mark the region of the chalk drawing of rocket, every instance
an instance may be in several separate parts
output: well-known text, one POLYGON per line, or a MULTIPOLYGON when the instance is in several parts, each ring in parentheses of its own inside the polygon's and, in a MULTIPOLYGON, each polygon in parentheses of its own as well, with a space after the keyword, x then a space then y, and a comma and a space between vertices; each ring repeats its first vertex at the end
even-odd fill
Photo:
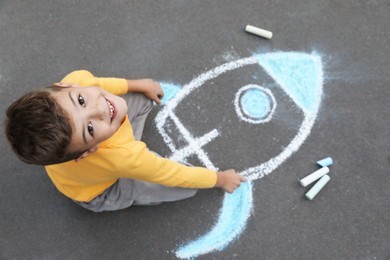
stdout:
POLYGON ((253 207, 252 188, 253 182, 271 173, 299 149, 309 135, 318 113, 322 97, 323 75, 321 58, 317 53, 287 52, 271 52, 273 53, 257 54, 220 65, 198 76, 182 87, 165 83, 161 84, 165 92, 164 105, 155 118, 155 125, 171 153, 170 159, 185 162, 190 158, 195 158, 208 169, 219 170, 220 165, 224 168, 234 168, 250 181, 243 184, 232 194, 225 194, 217 222, 208 233, 178 248, 175 255, 179 258, 191 258, 217 250, 222 250, 243 232, 253 207), (224 91, 223 97, 230 96, 229 100, 220 101, 219 91, 224 91), (225 84, 228 80, 233 86, 224 86, 219 80, 225 84), (238 170, 236 164, 245 166, 238 170))

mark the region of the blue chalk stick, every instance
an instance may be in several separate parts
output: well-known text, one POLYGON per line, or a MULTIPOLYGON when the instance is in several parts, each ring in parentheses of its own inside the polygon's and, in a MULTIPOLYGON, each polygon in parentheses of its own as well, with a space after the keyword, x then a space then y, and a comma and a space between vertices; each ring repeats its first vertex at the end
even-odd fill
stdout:
POLYGON ((331 157, 327 157, 327 158, 322 159, 318 161, 317 160, 317 164, 321 166, 322 167, 329 166, 333 164, 333 161, 331 157))

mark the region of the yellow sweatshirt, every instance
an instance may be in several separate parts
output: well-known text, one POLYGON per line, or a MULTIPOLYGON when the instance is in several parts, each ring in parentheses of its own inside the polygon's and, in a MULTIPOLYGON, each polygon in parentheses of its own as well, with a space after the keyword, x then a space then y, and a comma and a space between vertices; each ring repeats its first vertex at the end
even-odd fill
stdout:
MULTIPOLYGON (((99 149, 78 162, 70 161, 59 164, 45 166, 48 175, 58 190, 66 196, 74 200, 82 202, 88 202, 90 201, 116 182, 120 178, 130 178, 170 186, 190 188, 208 188, 213 187, 216 183, 217 177, 215 172, 202 167, 188 167, 170 160, 156 156, 154 153, 148 150, 145 143, 135 140, 130 122, 126 116, 124 122, 115 134, 108 139, 99 144, 99 149)), ((90 72, 82 70, 73 72, 66 76, 61 82, 66 83, 73 83, 83 86, 98 86, 107 90, 114 94, 119 95, 127 93, 128 88, 126 79, 112 78, 100 78, 94 77, 90 72)))

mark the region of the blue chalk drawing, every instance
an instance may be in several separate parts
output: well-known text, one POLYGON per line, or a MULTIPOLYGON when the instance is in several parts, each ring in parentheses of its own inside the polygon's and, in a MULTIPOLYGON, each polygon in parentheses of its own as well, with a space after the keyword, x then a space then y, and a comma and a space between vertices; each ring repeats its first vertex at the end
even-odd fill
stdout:
POLYGON ((245 92, 241 97, 240 104, 243 110, 243 111, 246 115, 255 119, 264 119, 270 111, 271 109, 271 105, 272 101, 268 94, 265 92, 259 89, 250 89, 245 92))
MULTIPOLYGON (((296 134, 285 148, 281 152, 270 159, 257 165, 249 166, 240 172, 250 181, 244 184, 232 194, 225 194, 222 206, 216 223, 208 233, 178 248, 175 255, 180 258, 191 258, 217 250, 222 250, 233 241, 239 237, 244 230, 252 210, 253 182, 271 173, 299 149, 309 135, 315 121, 320 105, 322 94, 323 77, 321 57, 315 53, 310 54, 298 52, 274 52, 263 54, 256 54, 252 56, 223 64, 200 75, 181 88, 172 84, 162 84, 168 95, 166 104, 157 115, 155 120, 156 126, 164 141, 172 152, 171 159, 184 160, 188 157, 195 155, 207 167, 214 170, 218 170, 203 147, 222 135, 218 130, 214 129, 200 137, 194 137, 190 131, 184 126, 180 118, 176 115, 175 110, 180 102, 194 90, 206 85, 211 80, 229 71, 235 70, 248 65, 258 65, 274 79, 280 89, 286 93, 303 112, 304 119, 296 134), (183 147, 177 147, 173 137, 165 127, 168 119, 173 123, 188 145, 183 147)), ((236 94, 234 104, 237 115, 242 121, 252 124, 262 124, 270 121, 277 105, 274 96, 270 90, 262 86, 251 84, 240 88, 236 94)))
POLYGON ((250 84, 243 87, 237 91, 234 102, 236 112, 239 118, 247 122, 254 124, 264 123, 270 121, 272 117, 276 107, 276 102, 274 96, 270 90, 260 86, 254 84, 250 84))
POLYGON ((256 56, 260 64, 279 84, 292 98, 300 108, 305 110, 305 112, 310 113, 316 111, 320 101, 322 90, 322 88, 314 86, 322 85, 322 74, 321 61, 320 56, 301 53, 296 53, 275 53, 263 54, 256 56))
POLYGON ((170 83, 164 82, 160 82, 160 84, 164 93, 164 96, 161 102, 163 104, 161 105, 166 105, 167 103, 173 99, 180 90, 181 87, 178 85, 170 83))
POLYGON ((194 256, 194 252, 198 254, 205 254, 217 250, 221 251, 242 232, 245 227, 245 224, 250 215, 252 200, 252 185, 250 181, 242 184, 234 193, 226 195, 223 202, 223 211, 220 212, 220 216, 218 221, 211 231, 195 241, 181 247, 177 250, 176 255, 180 258, 188 258, 194 256))

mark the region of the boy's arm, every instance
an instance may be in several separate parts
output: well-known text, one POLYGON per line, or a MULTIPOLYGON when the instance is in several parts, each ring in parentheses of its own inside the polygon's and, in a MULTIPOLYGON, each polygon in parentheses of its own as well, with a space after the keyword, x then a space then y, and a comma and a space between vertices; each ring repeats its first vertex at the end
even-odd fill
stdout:
POLYGON ((61 83, 74 84, 81 86, 97 86, 102 88, 116 95, 122 95, 128 93, 128 87, 126 79, 120 78, 96 77, 90 72, 86 70, 78 70, 72 72, 64 77, 61 81, 61 83))
POLYGON ((96 77, 90 72, 86 70, 79 70, 71 73, 66 76, 61 82, 66 83, 75 83, 81 86, 98 86, 116 95, 121 95, 125 94, 129 92, 134 92, 143 93, 147 97, 155 102, 160 105, 164 94, 162 89, 159 83, 153 80, 149 79, 143 79, 131 80, 122 78, 106 77, 96 77))
POLYGON ((115 177, 136 179, 168 186, 190 188, 206 188, 219 187, 228 192, 233 192, 245 178, 239 175, 233 170, 229 170, 222 172, 216 172, 203 167, 189 167, 165 158, 160 157, 147 149, 145 143, 141 142, 133 142, 128 149, 124 147, 116 152, 114 156, 110 156, 109 158, 116 161, 116 163, 119 167, 118 171, 115 172, 115 177))
POLYGON ((134 92, 143 93, 145 96, 154 101, 159 105, 161 104, 161 99, 163 98, 164 94, 162 89, 159 83, 151 79, 140 79, 136 80, 127 80, 128 90, 128 92, 134 92))

